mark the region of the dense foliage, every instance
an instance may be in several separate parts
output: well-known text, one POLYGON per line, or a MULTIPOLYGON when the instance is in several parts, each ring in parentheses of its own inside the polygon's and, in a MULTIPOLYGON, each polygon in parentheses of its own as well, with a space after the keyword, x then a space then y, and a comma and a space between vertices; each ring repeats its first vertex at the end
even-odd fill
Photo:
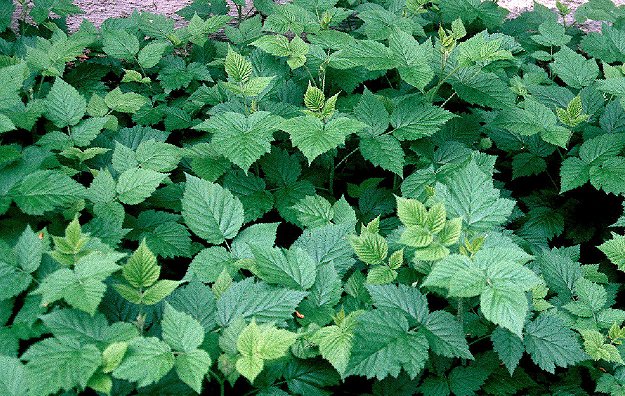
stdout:
POLYGON ((100 29, 85 20, 77 31, 68 35, 65 17, 81 11, 68 0, 26 2, 17 27, 11 28, 12 0, 0 0, 0 281, 0 395, 99 394, 203 394, 320 395, 335 393, 398 395, 625 394, 623 275, 625 268, 625 219, 621 207, 625 186, 625 14, 608 0, 593 0, 576 11, 574 24, 560 22, 569 11, 559 3, 558 14, 541 6, 510 21, 496 2, 473 0, 297 0, 285 5, 259 0, 253 17, 235 0, 238 16, 230 17, 224 1, 198 0, 179 13, 188 23, 177 29, 172 19, 146 12, 104 22, 100 29), (584 33, 577 24, 589 20, 605 20, 600 32, 584 33))

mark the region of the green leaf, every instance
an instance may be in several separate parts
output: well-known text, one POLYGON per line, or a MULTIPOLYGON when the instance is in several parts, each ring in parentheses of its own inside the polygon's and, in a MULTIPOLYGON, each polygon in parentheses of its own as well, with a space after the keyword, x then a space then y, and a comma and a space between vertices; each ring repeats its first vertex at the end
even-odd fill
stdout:
POLYGON ((334 212, 331 204, 323 197, 316 195, 314 196, 307 196, 300 200, 297 204, 292 207, 296 213, 298 219, 304 228, 311 228, 320 227, 329 224, 334 216, 334 212))
POLYGON ((93 345, 82 345, 64 340, 59 340, 55 338, 48 338, 33 345, 20 357, 26 361, 26 376, 30 390, 29 395, 42 395, 55 394, 61 390, 70 390, 75 387, 86 387, 88 381, 101 364, 101 352, 93 345))
MULTIPOLYGON (((71 309, 59 309, 40 317, 47 328, 51 331, 53 335, 59 339, 63 339, 74 340, 84 345, 89 344, 94 344, 99 347, 112 343, 119 343, 116 341, 124 341, 138 336, 138 332, 135 326, 129 323, 117 322, 111 325, 109 325, 105 316, 99 313, 94 316, 79 310, 71 309)), ((110 357, 111 351, 103 355, 104 364, 112 364, 112 361, 107 361, 110 357)))
POLYGON ((143 294, 141 302, 147 305, 152 305, 156 304, 161 301, 172 293, 179 285, 181 281, 167 280, 159 280, 153 285, 148 288, 143 294))
POLYGON ((581 55, 567 47, 563 46, 558 52, 553 55, 554 62, 550 64, 551 68, 555 74, 565 82, 569 86, 573 88, 580 89, 593 83, 599 74, 599 69, 594 59, 586 59, 581 55))
POLYGON ((612 232, 612 239, 603 243, 598 247, 617 268, 622 271, 625 271, 625 237, 612 232))
POLYGON ((266 35, 249 44, 257 47, 270 54, 281 57, 288 57, 287 62, 292 69, 295 69, 304 65, 306 61, 306 54, 308 53, 309 47, 299 36, 295 36, 290 42, 287 37, 280 35, 266 35))
POLYGON ((616 346, 605 342, 605 336, 601 333, 595 330, 582 330, 581 332, 584 342, 584 350, 594 361, 603 360, 620 364, 625 364, 616 346))
POLYGON ((135 113, 142 107, 149 102, 148 98, 137 93, 131 92, 123 93, 119 87, 118 87, 106 94, 104 100, 106 104, 111 110, 123 113, 135 113))
POLYGON ((102 354, 102 373, 110 373, 120 365, 127 350, 128 346, 128 342, 114 342, 105 348, 102 354))
POLYGON ((524 292, 513 286, 511 287, 486 287, 481 294, 480 307, 486 319, 503 327, 511 331, 520 337, 521 335, 528 309, 527 299, 524 292))
POLYGON ((358 237, 352 235, 349 238, 349 242, 360 260, 369 265, 377 265, 381 263, 386 259, 388 252, 388 242, 380 235, 365 231, 358 237))
POLYGON ((163 319, 161 323, 163 340, 172 347, 175 351, 186 352, 191 352, 198 348, 202 343, 204 339, 204 329, 200 323, 188 314, 176 310, 169 304, 165 304, 163 319))
POLYGON ((243 329, 239 335, 236 344, 241 356, 236 363, 237 370, 252 383, 264 366, 264 361, 276 359, 286 355, 289 348, 295 341, 297 335, 287 330, 278 329, 270 324, 265 324, 257 325, 255 319, 243 329))
POLYGON ((140 337, 129 342, 128 350, 122 362, 113 372, 113 377, 137 383, 140 388, 157 382, 169 372, 174 367, 174 356, 169 346, 164 342, 154 337, 140 337))
POLYGON ((9 396, 26 396, 28 387, 26 379, 26 370, 20 361, 16 358, 5 356, 0 356, 0 393, 9 396))
POLYGON ((74 269, 62 268, 48 275, 40 284, 35 293, 42 295, 42 303, 46 305, 60 299, 65 299, 71 306, 94 315, 107 287, 102 281, 121 268, 116 262, 125 255, 118 253, 104 253, 95 251, 84 256, 77 261, 74 269))
POLYGON ((334 118, 325 124, 318 118, 310 116, 302 116, 285 120, 279 128, 290 134, 293 145, 301 150, 310 163, 318 156, 328 151, 337 147, 345 142, 345 138, 352 133, 356 133, 367 126, 359 121, 345 117, 334 118))
POLYGON ((420 103, 420 99, 415 100, 409 99, 405 99, 398 104, 391 116, 391 124, 394 128, 393 135, 400 140, 415 140, 432 135, 438 131, 445 123, 455 116, 453 113, 439 107, 426 103, 420 103))
POLYGON ((139 204, 152 195, 167 175, 149 169, 137 168, 133 168, 125 171, 119 176, 116 187, 119 199, 123 204, 134 205, 139 204))
POLYGON ((509 199, 501 198, 498 190, 493 187, 493 181, 491 177, 483 172, 475 162, 471 161, 465 166, 452 174, 445 184, 437 184, 438 197, 442 198, 450 215, 454 217, 459 216, 463 218, 468 229, 479 230, 486 230, 503 225, 512 212, 515 202, 509 199))
POLYGON ((274 132, 279 129, 282 118, 265 111, 258 111, 248 116, 238 113, 228 112, 220 113, 201 123, 193 128, 213 133, 212 143, 217 153, 223 156, 238 166, 247 173, 251 165, 255 162, 264 154, 270 151, 274 132))
POLYGON ((216 304, 215 297, 210 287, 195 279, 185 285, 176 289, 167 300, 172 307, 181 312, 187 313, 199 323, 201 324, 205 332, 212 330, 216 325, 215 313, 216 309, 216 304))
POLYGON ((139 65, 145 69, 151 68, 157 65, 162 58, 164 53, 169 47, 170 43, 163 41, 152 41, 140 50, 138 56, 138 61, 139 65))
POLYGON ((425 330, 425 335, 433 352, 440 355, 448 357, 458 357, 466 359, 474 359, 469 349, 462 326, 453 316, 451 313, 444 311, 435 311, 428 316, 426 321, 423 325, 425 330))
POLYGON ((137 52, 139 52, 140 43, 136 36, 131 34, 124 30, 118 29, 108 29, 103 32, 103 51, 112 57, 119 58, 128 61, 133 61, 137 52))
POLYGON ((88 118, 83 120, 71 129, 71 138, 77 147, 87 147, 98 135, 110 119, 106 117, 97 117, 93 118, 88 118))
POLYGON ((590 167, 585 162, 578 158, 574 157, 569 157, 563 161, 560 169, 561 183, 561 187, 560 192, 562 193, 581 186, 589 181, 589 173, 590 167))
POLYGON ((190 386, 193 390, 199 394, 201 393, 204 377, 209 371, 211 364, 211 359, 209 354, 203 350, 197 349, 176 356, 174 366, 179 378, 186 384, 190 386))
POLYGON ((428 341, 422 333, 409 330, 408 322, 402 314, 396 311, 387 311, 376 310, 363 313, 357 319, 357 324, 355 330, 352 351, 347 370, 348 375, 363 375, 369 378, 375 377, 380 380, 390 375, 396 377, 402 368, 406 370, 411 378, 415 377, 423 368, 428 358, 428 341))
POLYGON ((451 78, 451 84, 454 90, 460 98, 469 103, 499 109, 506 108, 515 104, 515 96, 511 90, 496 74, 481 71, 472 67, 470 68, 464 68, 451 78))
POLYGON ((252 74, 252 64, 247 59, 231 49, 232 48, 228 47, 228 52, 224 64, 226 72, 229 78, 238 83, 246 83, 250 78, 252 74))
POLYGON ((364 137, 360 139, 359 146, 360 152, 364 158, 371 162, 374 166, 379 166, 383 169, 390 171, 400 176, 403 176, 403 169, 405 162, 405 154, 398 139, 393 136, 386 135, 371 137, 364 137))
POLYGON ((589 165, 597 165, 609 159, 616 157, 625 146, 625 140, 616 135, 610 134, 604 134, 584 141, 579 150, 579 155, 582 161, 589 165))
POLYGON ((390 122, 389 114, 380 98, 367 89, 366 88, 358 103, 354 108, 354 114, 358 120, 363 122, 368 125, 364 132, 372 136, 378 136, 384 133, 387 129, 390 122))
POLYGON ((617 195, 625 193, 625 157, 615 157, 608 159, 600 165, 595 165, 590 167, 589 174, 590 182, 595 188, 603 190, 607 193, 611 193, 617 195))
POLYGON ((217 185, 187 174, 187 181, 182 201, 182 215, 187 225, 195 234, 204 239, 209 243, 218 244, 235 237, 243 224, 243 207, 239 199, 235 197, 227 190, 217 185))
POLYGON ((362 66, 369 70, 385 70, 395 68, 397 63, 392 51, 381 43, 371 40, 357 40, 350 45, 333 55, 331 59, 330 65, 339 68, 349 68, 362 66))
POLYGON ((312 341, 319 345, 319 350, 324 359, 328 360, 341 376, 344 376, 348 365, 354 338, 354 332, 357 322, 358 313, 354 312, 347 316, 337 325, 324 327, 316 331, 312 337, 312 341))
POLYGON ((300 248, 295 247, 285 252, 278 248, 274 248, 260 247, 252 244, 250 247, 255 259, 255 269, 258 273, 259 277, 269 283, 279 284, 291 288, 305 290, 309 289, 314 283, 316 275, 316 266, 313 260, 305 251, 300 248))
POLYGON ((17 263, 22 270, 28 273, 33 273, 40 265, 42 260, 44 249, 44 243, 32 229, 28 225, 20 236, 15 245, 13 250, 14 250, 17 261, 17 263))
POLYGON ((132 255, 122 269, 123 276, 134 288, 144 288, 153 285, 158 279, 160 275, 160 268, 157 264, 156 258, 143 240, 138 248, 132 255))
POLYGON ((511 376, 513 374, 525 350, 523 343, 521 338, 509 331, 501 327, 497 327, 492 333, 490 338, 493 344, 493 347, 508 370, 511 376))
POLYGON ((217 321, 220 326, 228 326, 234 321, 239 318, 247 319, 253 317, 258 323, 271 322, 280 322, 292 318, 296 308, 301 301, 307 294, 306 292, 290 290, 285 288, 273 288, 263 283, 254 283, 254 278, 249 278, 231 285, 222 295, 217 304, 217 321))
POLYGON ((171 144, 151 140, 147 140, 140 143, 136 150, 136 159, 138 163, 142 168, 160 172, 170 172, 176 168, 181 158, 181 150, 177 147, 171 144))
POLYGON ((556 366, 565 368, 586 359, 586 356, 580 347, 579 342, 574 332, 569 329, 559 317, 542 314, 526 326, 524 343, 527 351, 531 356, 533 361, 543 370, 554 373, 556 366))
POLYGON ((366 285, 367 289, 374 303, 377 308, 394 309, 399 310, 418 322, 424 324, 429 314, 428 303, 425 297, 417 288, 401 284, 397 285, 386 285, 382 286, 372 285, 366 285))
POLYGON ((389 48, 393 53, 396 58, 398 63, 397 67, 401 77, 404 81, 422 91, 435 75, 429 63, 433 56, 431 41, 427 41, 421 45, 409 34, 399 29, 395 29, 388 38, 389 42, 389 48))
POLYGON ((86 101, 78 92, 75 88, 61 79, 57 77, 45 100, 46 108, 46 117, 54 123, 57 127, 62 128, 75 125, 80 121, 85 114, 86 110, 86 101))

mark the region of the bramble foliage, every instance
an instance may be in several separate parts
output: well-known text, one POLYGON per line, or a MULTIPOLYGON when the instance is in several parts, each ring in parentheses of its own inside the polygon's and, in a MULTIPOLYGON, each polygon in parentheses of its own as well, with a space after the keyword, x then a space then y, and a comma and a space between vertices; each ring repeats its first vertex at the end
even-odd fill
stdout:
MULTIPOLYGON (((625 183, 625 11, 606 0, 591 0, 576 11, 574 25, 563 24, 558 14, 539 5, 513 20, 495 2, 474 0, 358 2, 297 0, 281 5, 259 0, 255 16, 242 14, 243 2, 235 1, 239 16, 232 19, 223 0, 198 1, 178 12, 187 22, 177 29, 172 19, 146 12, 104 22, 99 28, 85 20, 73 34, 66 31, 66 16, 81 12, 70 0, 28 2, 16 31, 11 29, 12 0, 0 2, 0 394, 37 396, 86 392, 115 395, 194 394, 324 395, 345 393, 384 395, 625 394, 623 279, 625 268, 625 217, 621 206, 625 183), (605 21, 600 32, 583 33, 578 24, 589 19, 605 21)), ((558 2, 560 17, 570 12, 558 2)))

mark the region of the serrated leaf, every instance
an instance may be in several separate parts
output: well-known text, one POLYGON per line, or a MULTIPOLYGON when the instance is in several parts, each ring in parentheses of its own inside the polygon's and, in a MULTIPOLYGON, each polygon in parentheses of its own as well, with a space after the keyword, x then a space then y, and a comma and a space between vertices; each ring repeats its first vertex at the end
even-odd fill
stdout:
POLYGON ((325 124, 318 118, 310 116, 302 116, 286 120, 281 124, 280 128, 290 134, 293 145, 300 149, 310 163, 318 156, 344 143, 346 137, 363 129, 366 125, 353 119, 345 117, 334 118, 325 124))
POLYGON ((62 128, 75 125, 80 121, 85 114, 86 110, 86 101, 78 92, 75 88, 61 79, 57 77, 45 100, 46 108, 46 117, 52 121, 57 127, 62 128))
POLYGON ((164 53, 169 47, 169 43, 162 41, 153 41, 148 44, 139 51, 138 56, 138 62, 140 66, 146 69, 152 68, 157 65, 162 58, 164 53))
POLYGON ((217 321, 222 326, 226 326, 230 324, 235 320, 239 318, 247 319, 253 317, 260 323, 269 322, 280 322, 291 318, 296 308, 301 301, 307 294, 306 292, 290 290, 283 288, 273 288, 263 283, 255 283, 252 277, 231 285, 222 295, 217 304, 217 321))
POLYGON ((490 338, 493 344, 493 347, 508 370, 511 376, 513 374, 525 350, 522 340, 518 336, 507 330, 501 327, 499 327, 493 331, 490 338))
POLYGON ((199 394, 201 393, 204 377, 208 372, 212 362, 209 354, 205 350, 197 349, 176 356, 174 364, 175 369, 180 379, 186 384, 190 386, 193 390, 199 394))
POLYGON ((160 268, 157 264, 156 257, 150 250, 144 241, 142 241, 137 250, 132 255, 122 269, 123 276, 134 288, 144 288, 153 285, 158 279, 160 275, 160 268))
POLYGON ((603 243, 598 247, 617 268, 622 271, 625 271, 625 236, 617 235, 619 234, 612 233, 612 239, 603 243))
POLYGON ((223 156, 247 172, 252 164, 258 160, 262 155, 270 151, 273 133, 279 129, 282 118, 265 111, 258 111, 249 116, 238 113, 227 112, 216 115, 193 128, 213 133, 212 143, 217 153, 223 156))
POLYGON ((103 32, 103 50, 109 55, 113 57, 129 61, 133 61, 139 49, 140 44, 136 36, 124 30, 118 29, 108 29, 103 32))
POLYGON ((202 343, 204 339, 204 330, 200 323, 196 321, 193 317, 183 312, 177 311, 169 304, 165 304, 163 319, 161 323, 163 340, 176 351, 185 352, 191 352, 197 349, 202 343))
POLYGON ((0 356, 0 393, 9 396, 26 396, 28 387, 26 377, 26 371, 23 365, 19 360, 19 359, 7 356, 0 356))
POLYGON ((141 302, 147 305, 152 305, 156 304, 164 299, 168 296, 180 285, 180 281, 168 280, 160 280, 145 290, 142 297, 141 302))
POLYGON ((113 372, 113 377, 126 380, 132 382, 136 382, 139 387, 147 386, 158 381, 170 371, 174 365, 174 356, 169 346, 164 342, 154 337, 140 338, 133 339, 129 344, 128 349, 122 362, 113 372))
POLYGON ((130 205, 135 205, 140 203, 152 195, 159 185, 165 179, 166 175, 149 169, 137 168, 133 168, 123 172, 118 179, 116 187, 116 191, 121 202, 130 205))
POLYGON ((391 124, 394 128, 393 135, 400 140, 415 140, 432 135, 438 131, 445 123, 455 116, 453 113, 439 107, 426 103, 420 103, 420 100, 405 99, 397 105, 390 118, 391 124))
POLYGON ((411 377, 415 377, 423 368, 428 356, 428 341, 422 333, 409 330, 408 322, 402 314, 396 311, 387 311, 376 310, 364 313, 357 318, 357 324, 355 330, 352 351, 346 371, 351 375, 363 375, 369 378, 375 377, 380 380, 390 375, 396 377, 403 367, 411 377))
POLYGON ((259 277, 269 283, 279 284, 291 288, 305 290, 309 289, 314 283, 316 275, 316 265, 310 256, 303 250, 297 247, 289 249, 286 253, 277 248, 269 248, 252 245, 250 247, 255 259, 255 269, 258 273, 259 277))
POLYGON ((575 334, 558 317, 542 314, 526 326, 524 343, 527 351, 531 356, 533 361, 542 369, 551 373, 555 372, 555 367, 567 367, 581 361, 586 359, 586 356, 582 350, 575 334))
POLYGON ((233 196, 230 192, 217 184, 211 183, 187 174, 187 181, 182 201, 182 215, 188 227, 196 234, 210 243, 217 244, 221 243, 225 240, 234 238, 243 224, 243 207, 239 199, 233 196))
POLYGON ((112 110, 124 113, 135 113, 149 101, 147 97, 134 92, 122 92, 120 88, 118 87, 106 94, 104 100, 107 106, 112 110))
POLYGON ((30 390, 29 395, 43 395, 54 394, 61 390, 69 390, 78 386, 85 387, 89 379, 101 364, 101 353, 94 345, 82 345, 53 338, 48 338, 33 345, 22 355, 22 359, 26 360, 26 374, 30 390))

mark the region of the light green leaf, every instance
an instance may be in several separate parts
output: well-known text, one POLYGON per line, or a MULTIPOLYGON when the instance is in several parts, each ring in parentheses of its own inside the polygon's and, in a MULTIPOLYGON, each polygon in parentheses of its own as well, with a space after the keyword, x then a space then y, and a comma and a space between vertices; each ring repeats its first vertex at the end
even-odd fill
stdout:
POLYGON ((236 364, 237 370, 248 379, 253 382, 264 366, 264 361, 276 359, 286 355, 289 348, 296 340, 296 334, 286 330, 279 329, 270 324, 265 324, 257 325, 255 320, 251 320, 253 321, 245 327, 238 337, 236 345, 241 356, 236 364))
POLYGON ((338 325, 334 325, 321 328, 315 332, 312 338, 313 342, 319 345, 319 350, 324 359, 328 360, 341 376, 344 376, 348 364, 354 337, 354 330, 356 326, 356 320, 360 312, 354 312, 344 318, 338 325))
POLYGON ((598 247, 617 268, 622 271, 625 271, 625 237, 612 232, 612 239, 603 243, 603 244, 598 247))

